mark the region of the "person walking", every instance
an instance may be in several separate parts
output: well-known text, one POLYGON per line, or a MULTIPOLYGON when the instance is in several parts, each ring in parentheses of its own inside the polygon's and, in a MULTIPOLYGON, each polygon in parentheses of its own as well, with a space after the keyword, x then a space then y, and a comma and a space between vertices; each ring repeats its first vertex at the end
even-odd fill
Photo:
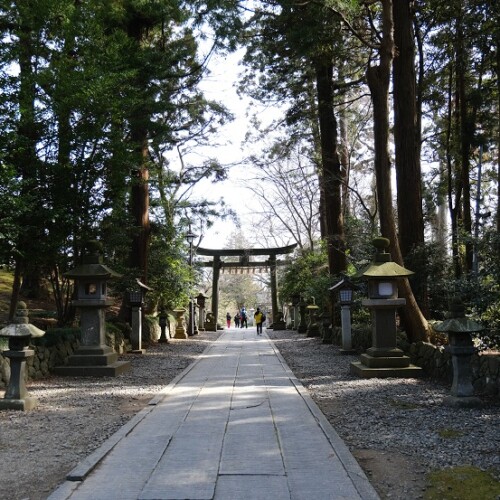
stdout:
POLYGON ((242 329, 244 325, 246 329, 248 327, 247 324, 247 313, 245 307, 243 307, 240 314, 241 317, 240 322, 241 327, 242 329))
POLYGON ((235 327, 238 328, 240 327, 240 319, 241 319, 239 311, 238 310, 234 317, 234 319, 235 327))
POLYGON ((229 329, 231 326, 231 320, 232 318, 229 312, 227 312, 226 316, 227 328, 229 329))
POLYGON ((254 318, 257 330, 257 335, 262 335, 262 332, 263 324, 265 320, 265 316, 258 306, 254 315, 254 318))

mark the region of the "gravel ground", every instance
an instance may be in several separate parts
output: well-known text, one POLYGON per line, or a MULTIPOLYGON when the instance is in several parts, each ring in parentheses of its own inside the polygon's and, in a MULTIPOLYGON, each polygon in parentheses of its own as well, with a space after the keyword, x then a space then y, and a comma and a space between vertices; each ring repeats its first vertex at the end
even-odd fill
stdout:
MULTIPOLYGON (((372 379, 365 380, 349 376, 349 363, 358 356, 341 356, 338 348, 290 331, 268 332, 293 372, 302 382, 366 472, 382 498, 412 499, 422 498, 426 487, 426 473, 433 469, 459 465, 473 465, 493 472, 500 478, 500 400, 485 400, 481 409, 453 409, 442 405, 443 398, 449 394, 448 387, 422 380, 372 379)), ((132 371, 115 378, 93 378, 53 377, 29 384, 28 389, 39 401, 37 408, 31 412, 0 411, 0 498, 7 500, 43 500, 64 478, 66 474, 149 402, 153 397, 217 338, 219 334, 206 332, 187 340, 171 340, 169 344, 150 346, 144 355, 128 355, 124 358, 131 361, 132 371)))

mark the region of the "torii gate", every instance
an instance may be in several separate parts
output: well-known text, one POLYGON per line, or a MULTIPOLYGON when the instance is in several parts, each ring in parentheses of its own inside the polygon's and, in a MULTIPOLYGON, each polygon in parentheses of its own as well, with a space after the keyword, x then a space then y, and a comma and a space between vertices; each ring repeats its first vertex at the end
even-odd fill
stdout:
POLYGON ((196 253, 200 255, 213 257, 213 261, 204 262, 200 263, 202 267, 213 267, 212 298, 212 313, 215 319, 217 325, 219 280, 221 270, 227 268, 236 270, 246 268, 270 268, 273 320, 278 320, 277 314, 278 308, 276 269, 280 262, 277 261, 277 255, 291 254, 298 244, 293 244, 284 247, 261 249, 213 249, 197 248, 196 253), (268 256, 268 259, 263 261, 251 261, 249 256, 268 256), (224 262, 220 257, 239 257, 239 262, 224 262))

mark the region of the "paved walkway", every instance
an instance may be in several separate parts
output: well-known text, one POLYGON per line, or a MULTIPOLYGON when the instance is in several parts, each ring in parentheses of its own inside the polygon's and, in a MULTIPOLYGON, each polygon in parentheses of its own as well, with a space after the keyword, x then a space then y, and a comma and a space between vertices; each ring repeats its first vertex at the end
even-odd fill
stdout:
POLYGON ((164 499, 267 500, 379 499, 360 467, 298 380, 294 376, 267 335, 257 336, 255 328, 228 330, 143 410, 68 475, 67 480, 50 496, 50 500, 73 499, 111 500, 164 499))

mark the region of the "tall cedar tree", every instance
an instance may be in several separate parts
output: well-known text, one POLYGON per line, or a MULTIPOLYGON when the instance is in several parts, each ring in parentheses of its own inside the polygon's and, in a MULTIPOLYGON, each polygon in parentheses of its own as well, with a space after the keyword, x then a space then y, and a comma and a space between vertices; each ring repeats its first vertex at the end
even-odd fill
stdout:
POLYGON ((258 71, 260 90, 255 93, 263 100, 293 99, 287 114, 288 124, 298 120, 305 122, 316 120, 317 124, 311 127, 309 139, 317 137, 319 143, 314 145, 319 152, 318 156, 321 160, 318 169, 318 177, 320 185, 320 209, 322 216, 322 235, 328 248, 330 274, 337 274, 346 269, 346 262, 341 192, 342 172, 339 156, 337 122, 334 110, 334 89, 333 85, 334 63, 333 44, 339 45, 338 20, 323 6, 312 3, 298 5, 284 0, 277 5, 263 4, 248 24, 247 52, 244 61, 258 71), (316 101, 312 108, 309 98, 312 81, 315 86, 316 101), (315 129, 320 132, 316 136, 315 129))
MULTIPOLYGON (((376 188, 378 200, 381 234, 392 242, 390 248, 394 261, 403 266, 403 261, 397 234, 392 203, 391 172, 391 163, 388 149, 389 139, 389 110, 388 106, 390 75, 394 52, 392 0, 381 0, 382 10, 381 14, 382 36, 378 53, 379 60, 377 65, 370 64, 367 70, 367 81, 370 89, 373 106, 375 153, 375 169, 377 184, 376 188)), ((410 341, 426 340, 428 336, 428 325, 418 306, 407 278, 400 281, 400 295, 406 299, 406 306, 401 309, 402 318, 410 341)))

